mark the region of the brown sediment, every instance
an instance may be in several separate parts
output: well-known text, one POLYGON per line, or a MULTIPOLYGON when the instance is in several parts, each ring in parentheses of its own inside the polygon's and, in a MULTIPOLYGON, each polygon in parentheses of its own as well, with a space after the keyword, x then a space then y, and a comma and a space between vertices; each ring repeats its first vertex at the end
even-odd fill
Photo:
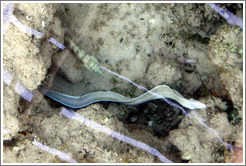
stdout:
POLYGON ((243 147, 239 147, 241 148, 235 148, 234 152, 235 156, 235 157, 232 161, 232 163, 243 163, 243 147))

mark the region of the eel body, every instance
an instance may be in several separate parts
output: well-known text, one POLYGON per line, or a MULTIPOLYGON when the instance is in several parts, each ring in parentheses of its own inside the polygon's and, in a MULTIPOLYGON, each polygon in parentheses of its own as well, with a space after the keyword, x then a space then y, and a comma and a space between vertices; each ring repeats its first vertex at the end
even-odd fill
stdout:
POLYGON ((43 89, 40 90, 41 93, 67 106, 73 108, 80 108, 85 107, 93 103, 99 102, 102 101, 107 101, 123 103, 129 105, 135 105, 143 103, 148 101, 157 99, 166 98, 172 99, 176 101, 183 106, 190 109, 199 109, 206 108, 206 105, 198 101, 191 98, 192 99, 187 99, 182 96, 179 92, 173 89, 166 85, 160 85, 145 93, 135 98, 129 98, 117 93, 110 91, 98 91, 86 94, 87 95, 79 96, 72 96, 56 92, 51 90, 43 89))

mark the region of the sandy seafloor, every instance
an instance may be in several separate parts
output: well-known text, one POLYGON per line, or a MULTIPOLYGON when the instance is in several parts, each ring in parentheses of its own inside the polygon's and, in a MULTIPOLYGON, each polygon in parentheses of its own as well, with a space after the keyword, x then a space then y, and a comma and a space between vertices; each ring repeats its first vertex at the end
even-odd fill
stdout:
MULTIPOLYGON (((236 147, 242 147, 243 141, 243 30, 236 26, 230 25, 211 8, 206 4, 151 4, 132 3, 92 4, 34 4, 23 3, 14 5, 13 15, 23 24, 45 34, 41 39, 25 33, 10 23, 3 38, 3 68, 12 75, 12 81, 10 85, 3 83, 3 109, 1 113, 3 117, 3 163, 57 163, 66 161, 39 148, 32 144, 34 139, 45 145, 66 153, 79 163, 161 163, 158 158, 141 149, 135 147, 85 125, 59 114, 63 105, 39 93, 38 88, 45 87, 61 93, 78 96, 91 92, 101 90, 108 90, 116 92, 128 97, 135 97, 141 95, 144 91, 135 87, 131 84, 105 71, 100 75, 86 69, 76 54, 68 47, 69 43, 64 42, 64 37, 68 36, 77 43, 78 47, 87 54, 96 57, 100 65, 120 74, 149 89, 165 84, 176 90, 188 99, 193 98, 207 105, 206 109, 188 110, 189 116, 183 115, 181 111, 167 104, 161 100, 156 100, 134 106, 128 106, 118 103, 104 102, 98 103, 76 110, 76 112, 91 120, 136 140, 143 142, 156 149, 173 162, 210 163, 232 162, 238 152, 238 148, 231 151, 224 145, 218 141, 217 137, 198 122, 192 115, 196 112, 206 125, 215 130, 223 141, 236 147), (32 102, 27 102, 15 91, 15 87, 18 82, 35 94, 32 102), (66 46, 65 51, 48 42, 50 36, 66 46)), ((221 4, 220 6, 231 11, 237 16, 242 17, 243 11, 242 4, 221 4)))

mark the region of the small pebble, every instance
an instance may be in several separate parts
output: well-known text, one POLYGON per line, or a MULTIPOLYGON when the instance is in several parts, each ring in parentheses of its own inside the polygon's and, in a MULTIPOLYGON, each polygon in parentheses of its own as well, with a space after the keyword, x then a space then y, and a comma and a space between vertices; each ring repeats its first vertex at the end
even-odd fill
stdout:
POLYGON ((28 21, 32 20, 32 17, 30 16, 26 16, 26 18, 28 21))
POLYGON ((131 116, 131 122, 136 122, 137 121, 137 117, 133 116, 132 118, 131 116))
POLYGON ((149 121, 148 124, 148 126, 152 127, 153 123, 153 121, 149 121))
POLYGON ((45 25, 45 21, 42 21, 42 27, 46 26, 45 25))
POLYGON ((155 19, 151 19, 150 18, 149 23, 154 24, 155 23, 155 19))

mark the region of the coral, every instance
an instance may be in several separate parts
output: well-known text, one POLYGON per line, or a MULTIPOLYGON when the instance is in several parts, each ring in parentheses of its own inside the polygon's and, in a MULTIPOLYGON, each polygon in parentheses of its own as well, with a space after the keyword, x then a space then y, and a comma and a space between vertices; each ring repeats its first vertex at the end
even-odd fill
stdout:
MULTIPOLYGON (((43 61, 44 57, 48 57, 54 49, 50 48, 45 50, 45 53, 42 49, 47 44, 43 44, 41 40, 34 39, 30 36, 21 31, 16 27, 10 24, 5 34, 3 48, 4 46, 3 58, 4 56, 4 66, 6 70, 10 73, 15 75, 16 79, 20 80, 20 83, 30 90, 36 89, 37 87, 45 77, 46 69, 50 65, 49 61, 43 61), (32 76, 35 75, 35 77, 32 76)), ((49 7, 41 7, 42 10, 40 10, 40 5, 47 6, 42 4, 15 4, 14 11, 14 15, 20 16, 19 20, 23 24, 24 22, 26 26, 29 25, 29 27, 48 31, 51 26, 48 28, 53 18, 45 14, 51 14, 55 12, 59 6, 55 5, 51 7, 52 5, 48 4, 49 7), (31 10, 32 16, 36 18, 32 20, 28 20, 21 14, 22 10, 23 7, 27 13, 31 10), (46 26, 42 26, 40 23, 43 21, 46 21, 46 26), (34 22, 30 24, 26 22, 34 22), (32 12, 37 10, 37 13, 32 12), (42 15, 42 17, 38 16, 42 15)))
POLYGON ((146 80, 146 84, 150 87, 153 87, 158 85, 165 84, 175 86, 177 85, 173 85, 174 81, 176 83, 182 78, 180 70, 176 69, 178 68, 171 65, 170 66, 170 62, 160 59, 160 57, 157 57, 155 61, 149 65, 144 79, 146 80))
POLYGON ((28 36, 22 32, 21 32, 15 27, 11 24, 5 34, 3 47, 4 51, 3 53, 4 65, 5 69, 12 74, 14 74, 21 83, 30 90, 36 89, 36 88, 41 82, 44 78, 45 76, 45 72, 44 63, 38 58, 35 56, 38 54, 40 45, 39 44, 37 45, 32 42, 28 36), (37 77, 33 77, 34 74, 37 77))
MULTIPOLYGON (((228 98, 233 104, 226 110, 230 123, 234 125, 233 128, 234 128, 233 133, 231 140, 236 143, 237 148, 242 147, 242 133, 243 129, 242 125, 243 113, 244 112, 243 107, 243 57, 242 53, 243 45, 243 33, 241 29, 237 27, 233 27, 229 25, 222 25, 217 31, 211 38, 210 44, 211 51, 209 52, 209 56, 212 62, 217 65, 220 71, 220 80, 224 85, 227 92, 228 98)), ((233 158, 233 151, 231 152, 225 151, 225 162, 232 162, 233 158)))
POLYGON ((225 72, 221 73, 221 80, 225 86, 226 89, 229 93, 230 97, 233 102, 234 110, 230 110, 228 115, 233 124, 234 123, 239 120, 242 120, 243 116, 243 71, 233 70, 230 72, 225 72))
POLYGON ((219 21, 219 17, 216 13, 210 12, 214 10, 209 6, 210 5, 200 3, 200 4, 189 3, 185 4, 186 3, 182 4, 174 4, 172 8, 171 8, 175 19, 174 20, 179 22, 180 23, 173 26, 175 26, 176 34, 178 30, 179 31, 178 33, 191 35, 195 35, 199 36, 203 39, 207 38, 216 31, 215 24, 215 23, 219 21))
POLYGON ((211 50, 209 53, 209 57, 214 64, 215 64, 224 70, 228 71, 233 70, 240 70, 242 71, 243 60, 243 56, 237 52, 243 49, 243 33, 241 29, 240 28, 232 27, 229 25, 224 24, 224 25, 219 28, 215 34, 211 36, 211 39, 209 43, 211 50))
MULTIPOLYGON (((52 27, 51 23, 53 19, 53 15, 59 5, 54 5, 52 8, 52 4, 44 5, 45 4, 29 3, 13 4, 13 15, 10 20, 9 25, 5 32, 3 39, 3 64, 5 72, 5 75, 11 75, 11 82, 7 80, 8 87, 4 83, 3 120, 4 129, 7 131, 3 138, 8 141, 14 140, 21 135, 18 135, 23 128, 25 122, 21 120, 21 116, 26 108, 26 101, 19 95, 23 94, 17 94, 20 90, 31 91, 35 90, 45 78, 46 70, 51 64, 51 53, 59 49, 55 46, 55 50, 47 41, 47 43, 33 35, 32 37, 30 33, 26 33, 14 25, 17 24, 28 29, 36 28, 45 33, 38 32, 40 34, 44 34, 52 27), (15 16, 19 18, 17 23, 15 16), (22 87, 24 89, 18 89, 18 87, 22 87), (44 8, 41 6, 49 6, 44 8), (29 19, 31 17, 36 19, 29 19), (31 15, 30 17, 26 16, 31 15)), ((17 154, 19 152, 13 153, 13 149, 12 149, 7 146, 5 149, 5 161, 10 162, 15 162, 16 157, 10 161, 9 161, 11 154, 17 154)))
POLYGON ((16 8, 14 13, 20 21, 21 19, 22 21, 22 23, 26 26, 31 27, 36 30, 39 31, 43 32, 44 31, 49 27, 53 20, 53 16, 54 14, 60 6, 60 4, 58 3, 52 3, 54 4, 46 3, 17 3, 15 4, 15 8, 16 8))
MULTIPOLYGON (((93 129, 93 128, 69 119, 62 115, 58 115, 54 114, 49 118, 45 118, 42 123, 37 124, 35 128, 35 132, 39 133, 37 140, 46 140, 46 144, 57 149, 67 153, 74 159, 78 162, 82 163, 90 161, 91 162, 112 162, 117 163, 124 162, 123 158, 131 160, 135 160, 137 162, 155 162, 155 158, 151 155, 145 151, 138 149, 123 142, 123 143, 111 137, 106 134, 93 129), (88 150, 88 154, 85 159, 82 154, 78 152, 84 149, 88 150), (128 154, 127 157, 124 155, 128 154), (59 132, 62 130, 64 132, 59 132)), ((108 127, 112 130, 119 132, 134 139, 142 141, 151 146, 154 144, 158 144, 159 145, 164 144, 164 141, 160 141, 155 137, 146 132, 136 131, 138 133, 131 133, 126 130, 122 123, 115 118, 108 118, 109 113, 101 106, 95 103, 93 106, 78 110, 77 113, 82 115, 88 119, 108 127), (134 138, 136 136, 139 138, 134 138)), ((34 117, 29 121, 36 121, 38 117, 34 117)), ((165 148, 160 148, 162 155, 165 148)))
MULTIPOLYGON (((212 157, 213 151, 214 146, 215 148, 215 144, 219 144, 219 143, 215 135, 205 128, 198 122, 196 118, 193 117, 193 113, 190 113, 190 115, 185 117, 181 122, 178 129, 170 131, 168 138, 172 143, 180 149, 182 155, 182 159, 187 160, 187 156, 191 162, 201 163, 204 162, 214 162, 213 155, 212 157)), ((200 101, 206 102, 207 107, 206 111, 202 111, 194 110, 204 121, 206 118, 206 123, 212 128, 224 139, 228 138, 232 132, 232 126, 229 122, 226 113, 222 112, 215 111, 218 106, 221 110, 225 110, 225 103, 222 103, 220 99, 212 97, 214 98, 205 98, 200 101), (211 115, 212 112, 215 115, 211 115)))
POLYGON ((3 128, 9 131, 9 132, 3 135, 3 139, 10 139, 16 135, 20 129, 20 122, 18 118, 19 113, 18 110, 19 103, 20 99, 20 96, 16 95, 16 94, 13 89, 15 88, 7 86, 4 83, 3 88, 3 113, 2 111, 3 119, 3 128))
POLYGON ((214 63, 220 68, 221 72, 220 74, 221 80, 229 94, 232 101, 233 101, 234 107, 237 111, 239 115, 233 118, 243 118, 243 112, 242 108, 243 102, 243 56, 237 52, 243 49, 243 33, 240 29, 230 26, 224 25, 212 36, 209 44, 211 48, 209 55, 210 59, 214 63))

